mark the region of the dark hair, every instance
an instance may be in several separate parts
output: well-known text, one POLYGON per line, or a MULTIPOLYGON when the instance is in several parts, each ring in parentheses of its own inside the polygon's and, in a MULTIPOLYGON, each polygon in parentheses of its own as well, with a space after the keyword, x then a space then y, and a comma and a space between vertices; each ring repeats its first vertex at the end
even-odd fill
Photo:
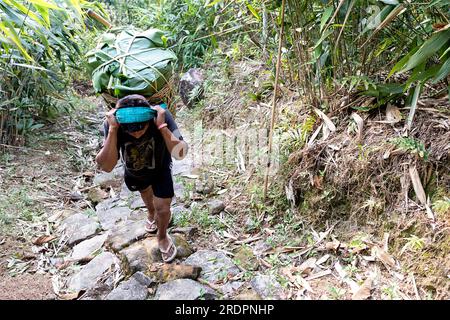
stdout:
POLYGON ((142 106, 146 106, 150 107, 151 106, 144 96, 137 94, 133 94, 124 97, 118 100, 116 104, 116 109, 127 107, 142 106))

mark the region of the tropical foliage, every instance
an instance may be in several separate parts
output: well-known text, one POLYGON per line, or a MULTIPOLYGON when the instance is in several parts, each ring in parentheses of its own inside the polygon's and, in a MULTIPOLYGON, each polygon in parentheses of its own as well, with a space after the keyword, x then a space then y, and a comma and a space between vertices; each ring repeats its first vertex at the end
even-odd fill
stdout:
MULTIPOLYGON (((0 73, 2 80, 0 84, 0 143, 17 143, 16 138, 29 131, 42 127, 43 123, 35 123, 36 116, 45 117, 52 117, 62 105, 63 95, 63 90, 66 86, 69 70, 80 70, 79 58, 83 50, 81 38, 86 28, 84 10, 88 8, 101 10, 99 6, 90 3, 77 1, 9 0, 0 0, 0 73)), ((93 27, 91 21, 88 26, 93 27)))
MULTIPOLYGON (((131 25, 144 30, 152 27, 165 30, 167 44, 178 56, 180 71, 203 64, 205 58, 217 51, 223 53, 223 44, 227 45, 233 56, 239 56, 240 52, 252 50, 251 58, 265 61, 275 74, 276 50, 280 32, 282 0, 187 0, 183 1, 163 0, 101 0, 101 6, 93 2, 73 0, 0 0, 0 37, 1 47, 0 70, 3 80, 0 89, 3 101, 0 105, 2 142, 12 143, 9 132, 19 133, 42 126, 32 121, 38 115, 47 117, 60 108, 63 90, 70 79, 76 78, 80 73, 80 55, 93 47, 93 38, 88 31, 100 26, 84 16, 86 8, 94 9, 116 26, 131 25)), ((403 0, 285 0, 286 12, 281 81, 299 91, 310 106, 319 107, 326 111, 335 109, 341 102, 335 95, 348 97, 367 96, 366 100, 358 100, 352 107, 365 111, 385 105, 390 101, 396 100, 409 106, 412 111, 430 83, 435 88, 425 95, 443 96, 448 88, 448 75, 450 71, 450 32, 448 0, 427 0, 421 1, 403 0)))
POLYGON ((450 45, 449 2, 444 0, 414 1, 385 0, 379 1, 344 0, 334 1, 309 1, 287 0, 289 5, 290 27, 289 41, 290 45, 290 53, 296 57, 298 62, 298 79, 302 88, 306 88, 309 95, 311 104, 318 106, 328 94, 343 88, 349 91, 357 91, 377 98, 375 103, 365 106, 364 110, 379 106, 407 92, 410 106, 416 103, 425 82, 436 83, 446 78, 450 71, 450 45))

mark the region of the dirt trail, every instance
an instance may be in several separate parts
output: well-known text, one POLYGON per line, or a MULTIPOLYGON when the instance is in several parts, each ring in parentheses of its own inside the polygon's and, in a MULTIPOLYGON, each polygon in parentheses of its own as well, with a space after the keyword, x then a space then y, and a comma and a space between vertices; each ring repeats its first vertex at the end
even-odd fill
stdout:
MULTIPOLYGON (((426 292, 418 290, 413 275, 403 273, 400 263, 389 254, 389 234, 382 239, 365 235, 354 238, 352 242, 341 242, 334 225, 316 231, 301 225, 292 241, 273 242, 273 236, 283 232, 283 227, 294 224, 294 220, 275 223, 263 215, 259 228, 253 228, 250 220, 239 211, 239 207, 253 207, 244 191, 233 188, 229 180, 235 172, 219 166, 198 166, 200 141, 194 141, 193 122, 187 109, 177 118, 182 133, 193 147, 190 154, 184 161, 174 161, 173 169, 176 197, 172 204, 174 223, 170 230, 178 249, 177 261, 169 265, 162 263, 155 238, 144 231, 145 207, 138 194, 129 192, 124 185, 120 165, 110 174, 95 172, 93 158, 101 138, 96 130, 102 118, 98 116, 98 109, 93 109, 83 116, 90 120, 80 132, 64 132, 66 139, 76 143, 72 150, 78 150, 78 159, 85 159, 80 170, 68 169, 67 159, 51 155, 53 168, 46 169, 49 155, 45 152, 43 161, 36 163, 33 184, 47 184, 49 176, 55 176, 53 196, 45 186, 31 196, 45 208, 39 218, 23 224, 28 231, 22 241, 23 246, 32 254, 17 254, 17 246, 9 240, 2 243, 2 278, 0 292, 15 292, 1 298, 30 299, 269 299, 427 299, 426 292), (54 174, 55 169, 61 168, 62 177, 54 174), (7 273, 17 273, 16 278, 11 278, 7 273)), ((23 169, 32 155, 28 154, 14 165, 23 169)), ((18 173, 10 173, 4 177, 10 182, 18 173)), ((41 141, 40 149, 49 150, 51 146, 41 141)))

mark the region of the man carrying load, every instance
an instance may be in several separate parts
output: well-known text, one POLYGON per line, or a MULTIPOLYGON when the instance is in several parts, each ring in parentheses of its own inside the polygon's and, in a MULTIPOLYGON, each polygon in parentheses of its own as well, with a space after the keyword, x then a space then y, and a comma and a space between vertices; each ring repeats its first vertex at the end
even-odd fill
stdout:
POLYGON ((170 206, 174 191, 171 169, 172 165, 171 155, 179 161, 186 156, 188 147, 180 133, 171 113, 160 105, 151 106, 147 100, 141 95, 133 94, 118 100, 115 108, 106 113, 106 119, 104 123, 105 133, 104 145, 96 157, 96 161, 102 170, 110 173, 116 165, 121 153, 125 171, 124 177, 125 183, 130 191, 139 191, 148 211, 148 219, 146 223, 146 230, 150 233, 156 233, 162 257, 164 262, 170 262, 175 259, 177 252, 176 246, 167 231, 171 216, 170 206))

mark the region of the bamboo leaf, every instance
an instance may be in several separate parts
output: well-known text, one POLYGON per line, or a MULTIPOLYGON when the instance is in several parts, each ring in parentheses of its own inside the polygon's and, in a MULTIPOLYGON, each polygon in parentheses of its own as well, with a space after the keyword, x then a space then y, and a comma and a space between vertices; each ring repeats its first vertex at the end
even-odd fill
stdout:
POLYGON ((441 69, 442 65, 435 65, 431 67, 427 68, 425 68, 425 63, 420 66, 424 66, 421 68, 417 67, 415 68, 413 73, 408 80, 405 85, 405 88, 407 88, 413 83, 417 81, 419 81, 423 83, 429 79, 435 76, 438 72, 441 69))
POLYGON ((49 10, 48 8, 38 5, 34 4, 34 6, 44 20, 48 27, 50 27, 50 23, 49 10))
POLYGON ((9 38, 16 46, 27 60, 31 61, 35 60, 31 57, 23 46, 14 28, 9 21, 5 20, 6 21, 0 21, 0 29, 3 31, 7 38, 9 38))
POLYGON ((83 12, 81 7, 80 2, 79 0, 70 0, 70 2, 72 5, 76 10, 80 18, 83 16, 83 12))
POLYGON ((253 7, 248 3, 246 5, 253 15, 254 16, 255 16, 258 21, 261 21, 262 20, 256 9, 253 7))
POLYGON ((409 116, 408 114, 407 126, 408 130, 411 130, 411 128, 413 120, 417 106, 417 104, 419 97, 422 85, 421 83, 418 83, 414 90, 411 102, 409 116))
POLYGON ((351 0, 351 1, 347 10, 347 11, 342 27, 340 32, 336 41, 335 47, 336 49, 338 48, 338 44, 345 27, 346 24, 356 0, 351 0))
POLYGON ((320 27, 320 31, 321 33, 326 23, 331 16, 331 15, 333 12, 333 7, 331 6, 327 8, 326 8, 322 15, 320 27))
POLYGON ((43 7, 56 10, 63 10, 51 2, 53 1, 37 0, 26 0, 29 2, 33 4, 38 5, 42 7, 43 7))
POLYGON ((51 73, 52 73, 52 71, 48 69, 38 66, 33 66, 33 65, 17 63, 13 63, 12 65, 21 67, 36 70, 45 71, 51 73))
POLYGON ((5 3, 16 8, 20 11, 34 20, 41 25, 45 25, 45 21, 39 17, 31 10, 22 4, 14 0, 4 0, 5 3))
POLYGON ((366 26, 361 34, 362 35, 366 33, 366 32, 370 30, 375 29, 380 25, 378 24, 374 24, 378 21, 380 21, 380 23, 385 20, 388 15, 393 11, 395 7, 393 6, 387 5, 376 15, 372 16, 368 21, 366 26))
POLYGON ((422 184, 416 167, 411 165, 409 169, 410 176, 413 186, 413 188, 416 194, 417 198, 420 202, 421 204, 425 205, 426 203, 426 195, 422 184))
POLYGON ((395 73, 402 69, 406 64, 412 55, 416 53, 419 48, 420 47, 417 47, 412 50, 400 60, 396 63, 390 72, 388 76, 388 79, 395 73))
POLYGON ((434 84, 444 79, 450 72, 450 56, 443 64, 435 76, 432 82, 434 84))
POLYGON ((313 48, 314 49, 316 49, 327 37, 333 33, 333 30, 327 30, 321 37, 318 41, 313 48))
POLYGON ((386 26, 405 10, 405 8, 403 4, 399 4, 394 8, 382 22, 378 25, 374 31, 365 42, 363 46, 367 44, 378 32, 386 26))
POLYGON ((324 29, 324 31, 327 30, 331 23, 333 22, 341 7, 346 0, 340 0, 340 1, 332 17, 324 29))
POLYGON ((398 72, 402 73, 408 71, 424 62, 434 54, 435 54, 449 41, 450 37, 450 30, 444 30, 446 31, 439 32, 433 35, 432 37, 425 41, 416 53, 410 57, 407 63, 403 69, 398 72))

